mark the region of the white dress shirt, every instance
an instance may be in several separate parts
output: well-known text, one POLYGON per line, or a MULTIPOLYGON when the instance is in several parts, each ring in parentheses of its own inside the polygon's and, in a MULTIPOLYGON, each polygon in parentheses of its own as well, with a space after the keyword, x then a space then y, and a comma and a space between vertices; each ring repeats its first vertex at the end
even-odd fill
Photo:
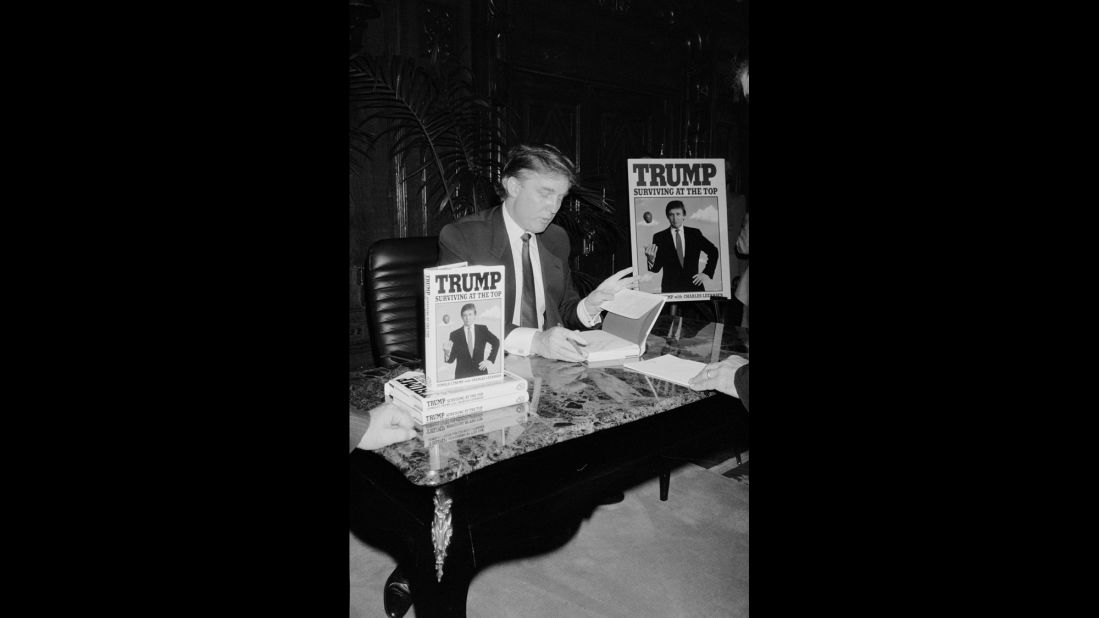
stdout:
MULTIPOLYGON (((545 303, 541 264, 537 242, 538 234, 531 233, 529 244, 531 264, 534 275, 534 285, 536 300, 536 309, 539 327, 535 328, 516 326, 503 342, 504 352, 524 356, 530 356, 535 333, 546 329, 544 322, 545 303)), ((520 319, 523 284, 522 253, 523 241, 521 237, 526 232, 512 218, 506 207, 502 207, 504 221, 511 249, 516 290, 513 306, 510 311, 509 322, 517 325, 521 323, 520 319)), ((585 304, 582 299, 576 308, 576 315, 585 326, 592 327, 601 321, 599 312, 592 318, 586 309, 585 304)))

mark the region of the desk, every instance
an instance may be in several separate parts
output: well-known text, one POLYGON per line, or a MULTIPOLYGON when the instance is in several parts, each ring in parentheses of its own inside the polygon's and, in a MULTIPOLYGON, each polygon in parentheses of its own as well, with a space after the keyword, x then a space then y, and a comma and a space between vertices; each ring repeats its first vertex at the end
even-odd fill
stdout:
MULTIPOLYGON (((747 447, 747 413, 737 399, 709 392, 701 393, 619 367, 589 368, 581 364, 508 356, 506 367, 531 381, 531 404, 525 420, 504 428, 426 447, 420 437, 373 452, 355 450, 349 457, 350 524, 356 535, 394 555, 410 581, 417 616, 464 616, 469 583, 477 571, 494 562, 518 557, 566 543, 604 494, 661 475, 661 499, 666 499, 670 455, 717 432, 735 432, 747 447)), ((647 340, 646 359, 669 353, 706 363, 736 353, 747 356, 747 329, 666 316, 659 318, 647 340)), ((383 375, 364 372, 351 379, 351 403, 368 410, 382 400, 383 375)))

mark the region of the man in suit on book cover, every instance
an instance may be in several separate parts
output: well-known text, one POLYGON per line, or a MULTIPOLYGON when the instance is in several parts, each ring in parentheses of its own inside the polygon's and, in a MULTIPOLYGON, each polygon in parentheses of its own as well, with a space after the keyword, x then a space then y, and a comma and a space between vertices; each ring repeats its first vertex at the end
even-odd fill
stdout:
POLYGON ((661 293, 705 291, 703 275, 708 279, 712 279, 718 264, 719 249, 697 228, 683 226, 686 219, 686 208, 681 200, 671 200, 666 207, 666 215, 670 224, 669 228, 653 235, 652 245, 645 247, 648 270, 655 273, 663 270, 661 293), (707 257, 707 263, 700 274, 699 270, 700 256, 704 253, 707 257))
POLYGON ((475 323, 477 312, 476 306, 472 303, 466 303, 460 310, 463 326, 451 332, 448 341, 443 345, 444 359, 446 363, 456 362, 455 379, 486 374, 495 362, 499 349, 499 339, 491 333, 487 326, 475 323))

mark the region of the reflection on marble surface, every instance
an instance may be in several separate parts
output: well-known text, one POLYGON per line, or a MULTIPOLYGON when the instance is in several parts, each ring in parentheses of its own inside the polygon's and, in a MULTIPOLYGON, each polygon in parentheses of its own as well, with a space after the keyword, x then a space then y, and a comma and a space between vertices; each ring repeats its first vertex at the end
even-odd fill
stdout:
MULTIPOLYGON (((714 392, 698 392, 621 367, 590 368, 585 365, 545 359, 507 356, 504 367, 525 377, 530 383, 530 404, 521 412, 511 407, 484 413, 482 418, 463 427, 461 422, 445 428, 427 426, 417 438, 376 451, 417 485, 440 485, 497 462, 551 445, 644 418, 712 396, 714 392)), ((667 354, 706 363, 735 354, 748 357, 748 329, 663 315, 652 328, 643 360, 667 354)), ((351 373, 351 403, 365 410, 382 402, 384 381, 411 368, 399 367, 392 370, 375 369, 351 373)))

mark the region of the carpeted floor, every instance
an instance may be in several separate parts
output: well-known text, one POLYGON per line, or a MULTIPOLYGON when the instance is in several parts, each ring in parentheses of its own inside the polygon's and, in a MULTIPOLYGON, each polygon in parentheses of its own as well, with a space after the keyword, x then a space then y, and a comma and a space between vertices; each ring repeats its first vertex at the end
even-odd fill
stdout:
MULTIPOLYGON (((688 463, 673 471, 668 502, 660 502, 657 478, 626 491, 624 502, 598 508, 567 545, 549 554, 492 565, 478 574, 470 588, 467 611, 474 618, 517 617, 527 618, 588 617, 747 617, 749 592, 748 530, 749 526, 747 453, 739 461, 731 460, 706 468, 688 463)), ((382 587, 394 565, 392 558, 350 536, 350 617, 383 616, 382 587)), ((414 608, 406 616, 415 617, 414 608)))

